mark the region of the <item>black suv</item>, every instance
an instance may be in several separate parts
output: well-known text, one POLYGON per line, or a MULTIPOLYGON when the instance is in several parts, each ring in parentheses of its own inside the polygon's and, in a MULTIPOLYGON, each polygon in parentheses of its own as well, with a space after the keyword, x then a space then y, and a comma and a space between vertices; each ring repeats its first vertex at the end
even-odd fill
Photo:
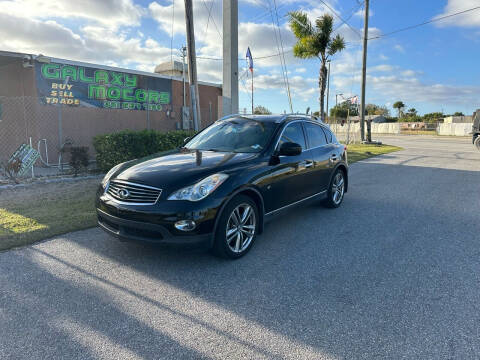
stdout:
POLYGON ((328 127, 306 115, 232 115, 221 119, 186 141, 183 147, 166 153, 158 154, 117 165, 107 173, 98 192, 96 203, 99 225, 109 233, 121 239, 182 244, 205 242, 219 255, 236 259, 249 251, 257 235, 262 232, 266 220, 286 209, 309 200, 321 199, 327 207, 334 208, 340 206, 348 187, 348 171, 346 147, 339 143, 328 127))

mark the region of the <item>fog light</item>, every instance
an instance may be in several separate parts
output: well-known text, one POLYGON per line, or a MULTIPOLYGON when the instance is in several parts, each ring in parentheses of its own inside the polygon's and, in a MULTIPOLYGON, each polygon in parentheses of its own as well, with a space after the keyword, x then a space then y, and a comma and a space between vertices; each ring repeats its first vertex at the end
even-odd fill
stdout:
POLYGON ((196 225, 196 223, 192 220, 180 220, 175 223, 175 228, 182 231, 191 231, 195 229, 196 225))

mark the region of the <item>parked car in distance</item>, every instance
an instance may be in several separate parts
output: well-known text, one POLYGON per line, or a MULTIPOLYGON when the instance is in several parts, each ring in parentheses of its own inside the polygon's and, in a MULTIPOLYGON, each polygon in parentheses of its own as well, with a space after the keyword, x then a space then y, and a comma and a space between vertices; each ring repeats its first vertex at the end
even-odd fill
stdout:
POLYGON ((99 225, 107 232, 121 239, 127 240, 182 244, 205 243, 218 255, 229 258, 239 258, 250 250, 258 234, 262 233, 265 221, 295 205, 314 200, 322 200, 326 207, 335 208, 340 206, 348 187, 348 168, 346 147, 338 142, 326 124, 313 120, 309 115, 289 115, 233 115, 221 119, 186 141, 183 147, 169 152, 118 164, 107 173, 97 194, 96 205, 99 225))

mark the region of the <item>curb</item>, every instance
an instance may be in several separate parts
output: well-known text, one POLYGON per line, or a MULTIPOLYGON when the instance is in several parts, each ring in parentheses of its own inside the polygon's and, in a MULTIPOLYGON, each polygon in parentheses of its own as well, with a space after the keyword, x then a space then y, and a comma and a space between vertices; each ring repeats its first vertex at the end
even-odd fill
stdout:
POLYGON ((74 182, 91 179, 100 179, 104 177, 104 173, 100 175, 94 175, 79 177, 66 177, 50 179, 40 180, 34 181, 29 183, 15 184, 0 185, 0 191, 9 189, 26 188, 34 185, 41 184, 53 183, 70 182, 74 182))

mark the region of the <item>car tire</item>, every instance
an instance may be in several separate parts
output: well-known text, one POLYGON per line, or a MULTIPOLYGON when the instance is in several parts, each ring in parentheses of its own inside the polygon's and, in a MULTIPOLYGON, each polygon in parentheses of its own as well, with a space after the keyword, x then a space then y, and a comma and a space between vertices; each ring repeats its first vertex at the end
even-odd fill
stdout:
POLYGON ((479 150, 480 152, 480 135, 478 135, 475 140, 474 145, 476 146, 477 150, 479 150))
POLYGON ((346 176, 344 171, 340 169, 337 169, 331 179, 327 192, 327 197, 324 202, 324 205, 329 208, 338 208, 343 201, 344 195, 345 194, 346 176))
POLYGON ((214 244, 212 249, 215 255, 226 258, 233 259, 239 258, 246 254, 251 248, 255 240, 259 227, 259 217, 257 205, 250 197, 243 195, 237 195, 227 203, 220 215, 215 234, 214 244))

